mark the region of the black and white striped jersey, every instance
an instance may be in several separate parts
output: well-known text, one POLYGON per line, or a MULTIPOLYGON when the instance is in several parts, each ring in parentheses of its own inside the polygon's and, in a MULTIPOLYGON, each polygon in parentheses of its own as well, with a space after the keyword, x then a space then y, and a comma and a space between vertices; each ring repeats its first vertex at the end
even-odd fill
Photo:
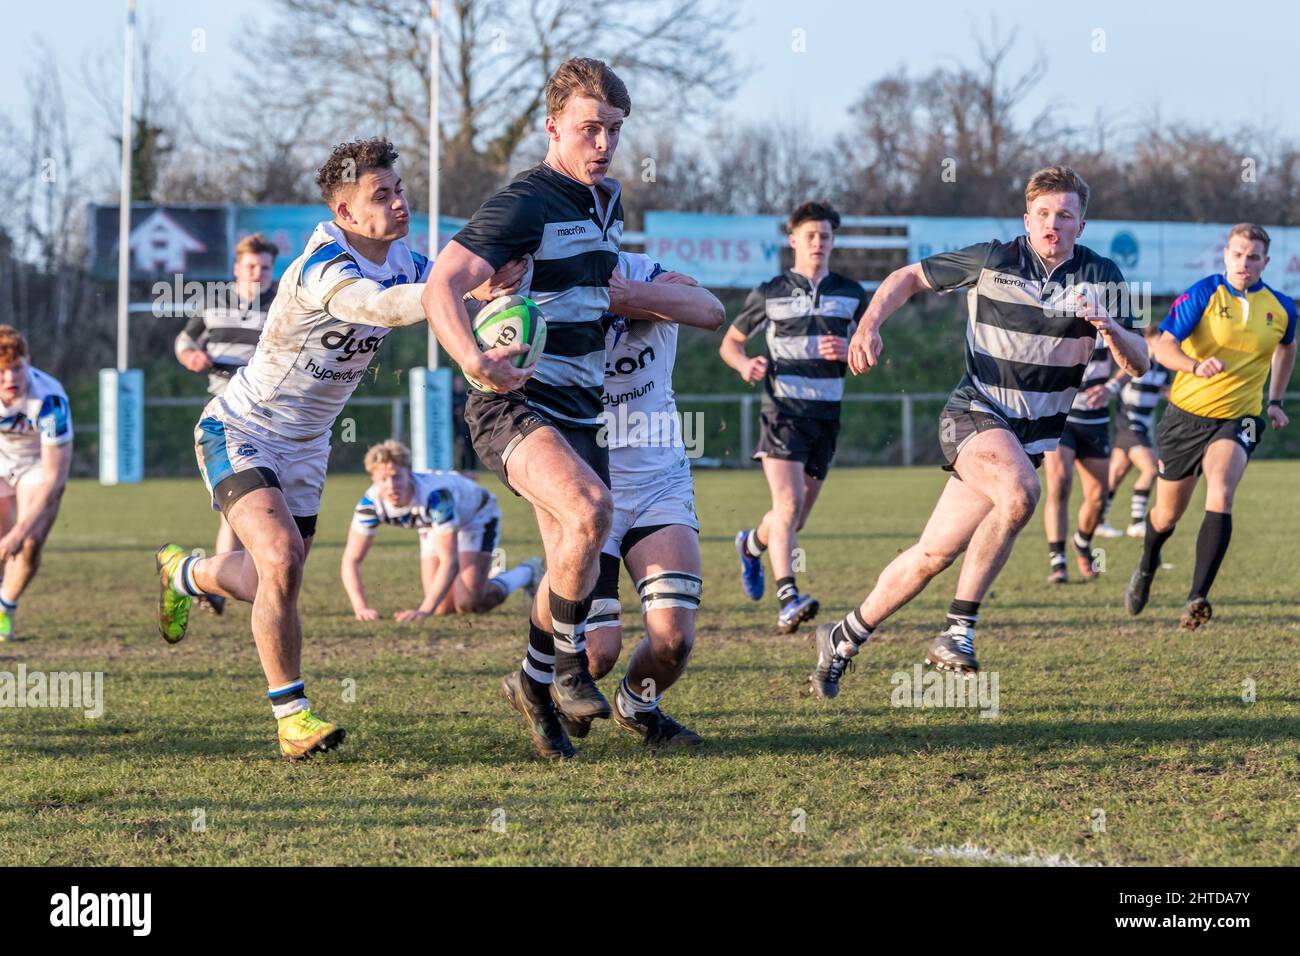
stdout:
MULTIPOLYGON (((1084 287, 1103 302, 1109 298, 1098 286, 1123 283, 1123 275, 1114 262, 1079 244, 1070 260, 1048 271, 1024 235, 1010 242, 993 241, 931 256, 920 262, 928 284, 938 292, 968 289, 968 317, 965 353, 966 373, 958 389, 979 395, 972 408, 982 405, 1006 421, 1029 455, 1052 451, 1057 445, 1078 390, 1096 350, 1097 330, 1073 312, 1074 296, 1084 287)), ((1131 328, 1131 319, 1120 318, 1121 324, 1131 328)))
POLYGON ((1110 395, 1106 394, 1106 400, 1094 408, 1087 408, 1086 391, 1094 386, 1105 386, 1113 374, 1113 359, 1099 332, 1092 356, 1085 370, 1083 378, 1067 416, 1067 422, 1079 425, 1108 425, 1110 420, 1110 395))
POLYGON ((541 163, 519 175, 512 183, 488 199, 452 240, 498 268, 514 258, 527 257, 529 265, 518 293, 534 300, 545 316, 548 331, 544 351, 522 392, 529 405, 564 424, 597 427, 602 423, 602 402, 605 371, 605 330, 601 319, 609 304, 608 280, 616 265, 624 223, 619 184, 610 178, 602 181, 600 203, 594 189, 541 163))
POLYGON ((252 360, 271 302, 275 299, 278 289, 274 284, 255 301, 238 302, 228 306, 209 306, 190 318, 183 330, 176 336, 174 348, 178 358, 183 351, 193 348, 206 351, 214 363, 209 369, 209 392, 214 395, 221 395, 235 372, 252 360))
POLYGON ((839 420, 847 363, 820 358, 817 341, 824 336, 851 337, 870 297, 859 283, 831 271, 816 284, 793 270, 787 270, 751 291, 733 326, 748 337, 764 332, 769 362, 764 382, 763 408, 785 416, 839 420))
POLYGON ((1144 428, 1149 432, 1154 432, 1154 415, 1163 391, 1170 383, 1172 377, 1169 370, 1152 360, 1149 370, 1139 378, 1126 381, 1119 393, 1119 403, 1124 415, 1132 422, 1144 428))

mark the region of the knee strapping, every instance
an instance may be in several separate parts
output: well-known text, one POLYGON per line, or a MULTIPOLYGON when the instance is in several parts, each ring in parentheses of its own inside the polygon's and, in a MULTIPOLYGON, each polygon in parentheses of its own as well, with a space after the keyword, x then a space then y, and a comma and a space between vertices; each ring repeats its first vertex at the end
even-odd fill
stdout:
POLYGON ((640 596, 643 612, 663 608, 684 608, 694 610, 700 606, 702 593, 702 579, 697 575, 680 571, 665 571, 647 577, 637 582, 637 589, 640 596))

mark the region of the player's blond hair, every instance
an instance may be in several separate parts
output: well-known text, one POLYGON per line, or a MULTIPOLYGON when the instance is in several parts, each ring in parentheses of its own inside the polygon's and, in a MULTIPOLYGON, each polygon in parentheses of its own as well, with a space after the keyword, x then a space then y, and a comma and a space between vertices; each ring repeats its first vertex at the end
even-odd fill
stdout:
POLYGON ((410 469, 412 460, 410 451, 401 441, 390 439, 368 448, 364 460, 365 471, 370 472, 382 465, 390 465, 403 468, 410 469))
POLYGON ((1228 234, 1227 241, 1229 243, 1234 236, 1240 236, 1252 241, 1258 241, 1264 243, 1264 254, 1268 254, 1271 240, 1269 235, 1263 227, 1254 223, 1244 222, 1234 225, 1228 234))
POLYGON ((0 325, 0 366, 8 367, 29 356, 29 348, 24 336, 15 328, 9 325, 0 325))
POLYGON ((273 261, 277 257, 279 250, 276 244, 267 239, 262 233, 254 233, 245 236, 239 240, 235 247, 235 260, 247 253, 258 255, 269 254, 273 261))
POLYGON ((621 110, 625 116, 630 114, 632 103, 626 85, 606 63, 598 59, 578 57, 567 60, 556 69, 546 84, 545 93, 547 115, 553 117, 558 116, 572 97, 578 95, 592 98, 621 110))
POLYGON ((1079 174, 1069 167, 1061 165, 1052 165, 1039 170, 1031 176, 1026 187, 1025 195, 1027 211, 1038 196, 1061 193, 1075 193, 1079 198, 1081 219, 1086 214, 1090 193, 1090 187, 1079 174))

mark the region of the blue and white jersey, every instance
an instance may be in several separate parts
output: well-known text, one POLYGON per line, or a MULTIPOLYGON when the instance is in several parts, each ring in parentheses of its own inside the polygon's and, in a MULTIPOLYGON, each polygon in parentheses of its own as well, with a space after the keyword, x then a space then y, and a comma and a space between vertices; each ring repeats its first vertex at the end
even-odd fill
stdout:
POLYGON ((275 435, 303 441, 327 433, 362 378, 390 328, 345 322, 329 313, 329 302, 341 289, 363 280, 382 287, 426 281, 431 263, 427 258, 410 250, 402 240, 392 242, 384 264, 373 263, 350 247, 343 232, 332 221, 317 225, 302 255, 292 262, 282 277, 252 360, 235 374, 221 399, 229 413, 275 435))
POLYGON ((65 390, 56 379, 34 367, 29 367, 27 392, 11 405, 0 404, 0 455, 9 467, 21 467, 33 465, 41 459, 41 446, 59 446, 72 442, 73 434, 70 407, 65 390))
MULTIPOLYGON (((617 488, 631 487, 660 474, 675 463, 686 463, 683 438, 672 383, 679 329, 677 323, 665 321, 631 320, 606 313, 604 409, 602 415, 610 456, 611 485, 617 488)), ((657 262, 643 254, 619 252, 618 269, 628 280, 652 282, 663 270, 657 262)))
POLYGON ((430 472, 412 472, 413 490, 410 502, 404 507, 398 507, 385 500, 376 485, 371 485, 360 499, 354 511, 352 529, 366 536, 373 536, 381 524, 433 532, 454 531, 472 524, 478 513, 496 499, 491 492, 455 471, 434 471, 430 472))

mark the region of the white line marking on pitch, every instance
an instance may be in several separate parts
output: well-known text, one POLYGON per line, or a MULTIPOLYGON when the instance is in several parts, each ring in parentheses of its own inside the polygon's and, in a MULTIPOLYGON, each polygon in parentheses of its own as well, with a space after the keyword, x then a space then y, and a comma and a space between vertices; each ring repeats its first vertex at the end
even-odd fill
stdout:
POLYGON ((1097 866, 1101 864, 1075 861, 1072 857, 1055 854, 1047 856, 1028 855, 1024 856, 1016 856, 975 846, 968 842, 959 847, 947 846, 927 848, 908 848, 915 855, 954 860, 988 862, 1006 865, 1027 866, 1061 867, 1097 866))

